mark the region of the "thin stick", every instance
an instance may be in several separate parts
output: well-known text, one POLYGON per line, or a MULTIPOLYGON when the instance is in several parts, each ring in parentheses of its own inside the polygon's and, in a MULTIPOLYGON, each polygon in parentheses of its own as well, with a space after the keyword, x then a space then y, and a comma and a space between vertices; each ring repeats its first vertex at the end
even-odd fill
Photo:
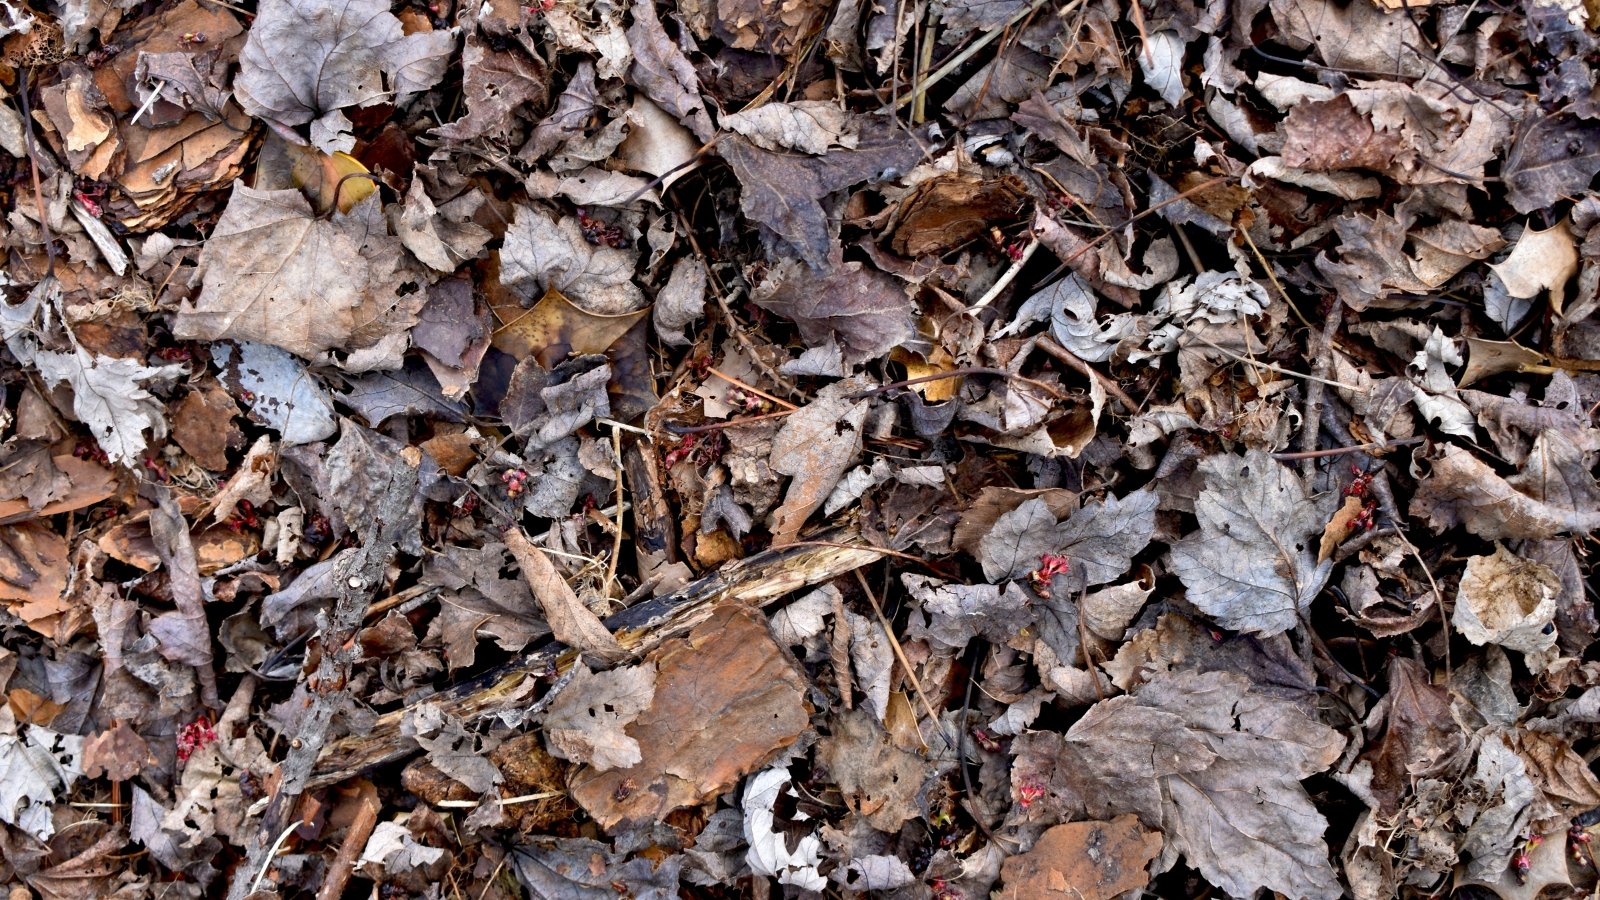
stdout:
POLYGON ((337 900, 342 896, 351 876, 358 857, 364 849, 376 826, 381 806, 374 786, 368 781, 363 780, 358 788, 356 815, 349 827, 317 895, 317 900, 337 900))
POLYGON ((795 404, 779 398, 752 386, 739 379, 728 375, 713 367, 708 367, 707 372, 743 390, 761 397, 792 411, 798 408, 795 404))
POLYGON ((664 427, 672 433, 681 435, 708 432, 756 421, 782 417, 792 414, 795 410, 782 411, 696 426, 679 426, 672 423, 666 423, 664 427))
POLYGON ((1042 281, 1047 284, 1069 267, 1076 259, 1098 246, 1117 232, 1170 205, 1222 183, 1234 179, 1233 175, 1221 175, 1209 179, 1155 204, 1137 213, 1089 240, 1081 247, 1062 260, 1060 265, 1042 281))
POLYGON ((1359 452, 1370 453, 1423 443, 1425 438, 1417 437, 1393 441, 1376 441, 1347 447, 1310 451, 1274 453, 1273 458, 1284 461, 1291 461, 1323 458, 1359 452))
POLYGON ((1036 343, 1038 348, 1089 378, 1099 381, 1107 393, 1124 405, 1130 414, 1138 413, 1138 405, 1123 390, 1115 380, 1093 368, 1089 363, 1066 348, 1049 335, 1042 335, 1036 343))
POLYGON ((988 375, 1008 378, 1034 386, 1048 393, 1057 399, 1070 400, 1071 396, 1044 383, 1003 369, 976 366, 956 369, 945 372, 890 383, 878 387, 848 395, 845 399, 850 400, 861 399, 892 390, 940 380, 971 375, 988 375))
POLYGON ((614 538, 612 551, 607 567, 603 593, 606 597, 611 597, 611 588, 614 583, 623 542, 623 464, 621 456, 620 433, 617 429, 611 428, 611 443, 613 452, 616 482, 616 513, 614 525, 614 538))
POLYGON ((1272 267, 1262 252, 1254 242, 1247 229, 1239 228, 1237 230, 1250 248, 1271 283, 1299 321, 1309 329, 1314 327, 1308 320, 1293 301, 1277 277, 1272 267))
POLYGON ((1359 387, 1307 374, 1296 372, 1279 367, 1273 364, 1259 361, 1242 356, 1218 345, 1197 333, 1191 332, 1185 332, 1186 336, 1191 337, 1227 356, 1238 362, 1268 370, 1287 376, 1299 378, 1359 393, 1363 391, 1359 387))
MULTIPOLYGON (((938 69, 911 92, 894 102, 894 108, 898 110, 911 103, 960 67, 1012 27, 1044 5, 1047 0, 1036 1, 1020 9, 1001 26, 990 30, 938 69)), ((1080 6, 1084 0, 1072 0, 1058 11, 1064 15, 1080 6)))
MULTIPOLYGON (((905 671, 907 679, 911 684, 915 693, 929 716, 933 727, 943 735, 942 724, 937 713, 929 701, 911 664, 895 634, 866 578, 859 568, 853 571, 865 594, 890 644, 892 651, 905 671)), ((926 750, 927 745, 918 729, 919 741, 926 750)))
POLYGON ((271 846, 261 864, 260 868, 252 882, 248 893, 253 894, 257 892, 269 869, 272 860, 290 835, 305 823, 296 820, 285 828, 278 836, 271 846))
POLYGON ((982 310, 995 300, 1011 283, 1039 249, 1040 243, 1039 238, 1035 237, 1029 241, 1019 256, 994 284, 969 310, 974 311, 982 310))

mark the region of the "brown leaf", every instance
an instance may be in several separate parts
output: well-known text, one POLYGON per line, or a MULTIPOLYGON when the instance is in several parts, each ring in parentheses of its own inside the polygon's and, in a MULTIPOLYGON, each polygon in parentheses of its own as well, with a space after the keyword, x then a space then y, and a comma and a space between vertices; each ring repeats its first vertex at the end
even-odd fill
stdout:
POLYGON ((898 224, 891 236, 890 247, 898 254, 913 257, 942 252, 986 234, 991 227, 1005 227, 1020 220, 1028 208, 1027 192, 1022 182, 1014 176, 986 178, 960 174, 949 174, 923 182, 902 200, 898 209, 898 224))
POLYGON ((609 661, 626 657, 626 652, 593 612, 584 605, 541 549, 530 542, 520 529, 512 528, 505 533, 504 540, 523 573, 556 638, 566 644, 609 661))
POLYGON ((173 323, 174 334, 182 339, 260 341, 309 359, 329 350, 348 352, 370 348, 414 325, 424 295, 419 291, 400 293, 408 275, 399 241, 389 236, 376 200, 368 198, 347 216, 336 213, 327 221, 316 217, 299 191, 257 191, 239 183, 200 256, 204 285, 199 298, 180 309, 173 323))
POLYGON ((1375 131, 1371 118, 1356 111, 1348 96, 1341 95, 1331 100, 1301 102, 1292 109, 1284 122, 1285 140, 1282 156, 1289 166, 1317 171, 1329 171, 1357 168, 1380 170, 1387 168, 1404 146, 1401 135, 1387 131, 1375 131))
POLYGON ((464 73, 462 88, 468 114, 435 130, 434 134, 445 140, 461 142, 489 135, 498 137, 510 133, 518 122, 517 113, 527 107, 543 108, 550 89, 549 71, 543 60, 529 54, 526 47, 514 45, 499 49, 490 47, 476 31, 469 33, 461 60, 464 73))
POLYGON ((783 502, 774 515, 773 546, 779 546, 795 541, 806 520, 827 498, 840 478, 854 463, 862 448, 862 430, 869 405, 866 401, 849 401, 844 398, 867 387, 861 379, 848 379, 825 387, 814 401, 786 418, 774 440, 770 462, 774 471, 793 476, 783 502))
POLYGON ((1028 852, 1006 859, 1001 870, 1005 896, 1050 898, 1057 897, 1079 900, 1108 900, 1123 893, 1140 889, 1149 882, 1148 864, 1161 852, 1162 840, 1160 833, 1142 828, 1136 816, 1123 815, 1108 821, 1075 822, 1049 828, 1028 852))
POLYGON ((1600 124, 1569 112, 1545 116, 1530 116, 1522 120, 1502 168, 1502 178, 1506 184, 1511 204, 1520 214, 1548 208, 1561 198, 1582 191, 1600 169, 1600 124))
POLYGON ((1600 491, 1582 461, 1582 453, 1557 430, 1541 434, 1522 474, 1506 479, 1463 447, 1447 447, 1442 457, 1432 462, 1432 472, 1421 481, 1409 507, 1411 515, 1424 518, 1436 531, 1460 525, 1484 540, 1519 539, 1546 539, 1572 532, 1588 532, 1600 528, 1600 491))
POLYGON ((552 368, 569 356, 604 353, 648 313, 648 308, 617 315, 599 315, 578 307, 552 287, 530 310, 512 302, 496 304, 490 308, 497 322, 492 345, 518 359, 534 358, 545 369, 552 368))
POLYGON ((154 766, 159 762, 145 740, 125 722, 118 722, 111 729, 86 737, 83 749, 83 773, 92 778, 104 776, 113 781, 128 781, 148 766, 154 766))
POLYGON ((42 623, 66 610, 65 592, 69 568, 67 543, 63 538, 39 524, 26 523, 0 527, 0 602, 6 603, 11 612, 36 629, 43 627, 42 623))
POLYGON ((235 422, 239 409, 234 400, 215 379, 207 379, 183 398, 172 415, 172 438, 203 467, 214 472, 224 472, 229 466, 227 452, 243 445, 243 434, 235 422))
POLYGON ((1390 662, 1388 670, 1388 691, 1384 733, 1361 757, 1373 766, 1372 789, 1381 804, 1380 811, 1387 815, 1394 811, 1417 777, 1436 776, 1459 762, 1457 758, 1465 745, 1465 737, 1452 714, 1449 690, 1430 682, 1426 671, 1414 660, 1396 656, 1390 662))
POLYGON ((665 644, 648 658, 657 665, 656 693, 651 707, 627 728, 627 735, 639 742, 643 759, 631 768, 598 773, 585 768, 572 781, 574 798, 608 831, 625 822, 662 819, 671 811, 724 793, 746 774, 766 764, 776 751, 791 744, 809 724, 810 704, 805 700, 808 682, 791 655, 771 638, 764 616, 738 605, 721 605, 685 638, 665 644))
POLYGON ((1529 766, 1529 773, 1544 792, 1545 797, 1564 818, 1600 807, 1600 782, 1584 760, 1564 739, 1546 732, 1525 730, 1518 733, 1519 754, 1529 766))
POLYGON ((1364 504, 1362 498, 1353 495, 1346 498, 1343 504, 1333 515, 1323 533, 1319 550, 1318 564, 1330 558, 1339 545, 1349 536, 1355 519, 1361 514, 1364 504))
POLYGON ((808 346, 821 347, 836 341, 847 363, 859 362, 879 356, 912 337, 916 330, 912 304, 894 278, 855 262, 842 263, 835 254, 821 271, 794 259, 783 259, 768 272, 766 279, 752 290, 752 300, 759 306, 795 322, 808 346))
POLYGON ((845 803, 869 825, 881 832, 896 833, 904 822, 920 814, 918 799, 924 784, 933 774, 928 762, 919 756, 896 747, 868 710, 859 709, 838 715, 834 721, 834 733, 820 742, 817 757, 843 792, 845 803))
POLYGON ((29 501, 23 498, 0 501, 0 525, 79 510, 109 498, 115 493, 116 483, 111 471, 89 460, 80 459, 70 454, 60 454, 50 458, 54 468, 66 477, 68 484, 65 492, 37 509, 32 508, 29 501))

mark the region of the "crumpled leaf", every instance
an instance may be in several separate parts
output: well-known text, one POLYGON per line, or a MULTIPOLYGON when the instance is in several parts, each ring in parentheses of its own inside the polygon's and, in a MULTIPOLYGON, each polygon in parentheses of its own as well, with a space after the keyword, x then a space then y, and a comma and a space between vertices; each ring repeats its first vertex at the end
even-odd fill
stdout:
POLYGON ((402 243, 422 262, 438 272, 453 272, 462 264, 476 257, 491 237, 490 231, 472 221, 471 217, 484 202, 484 196, 478 191, 469 192, 446 203, 442 208, 436 207, 423 186, 423 179, 413 179, 398 218, 397 234, 402 243))
POLYGON ((1251 896, 1263 888, 1299 898, 1337 898, 1343 893, 1329 862, 1323 833, 1327 825, 1299 781, 1330 767, 1339 757, 1346 738, 1309 716, 1300 705, 1255 694, 1247 678, 1224 672, 1158 675, 1130 695, 1098 702, 1063 735, 1037 731, 1014 741, 1013 791, 1028 783, 1043 789, 1066 817, 1106 818, 1130 812, 1165 835, 1167 847, 1155 868, 1166 869, 1180 855, 1209 881, 1232 896, 1251 896))
POLYGON ((528 55, 527 46, 491 47, 479 33, 469 32, 462 56, 464 97, 468 114, 435 130, 434 134, 447 141, 464 141, 488 136, 499 137, 511 133, 515 128, 518 112, 528 106, 540 106, 550 91, 549 70, 540 58, 528 55))
POLYGON ((146 384, 179 377, 185 368, 176 365, 149 367, 129 358, 98 356, 76 346, 71 353, 42 350, 35 351, 32 361, 47 384, 67 383, 72 389, 73 414, 90 429, 96 441, 112 461, 130 467, 137 463, 147 444, 144 432, 148 429, 155 439, 166 435, 166 423, 161 404, 146 388, 146 384))
POLYGON ((1175 31, 1160 31, 1148 35, 1138 56, 1139 64, 1147 85, 1172 107, 1179 107, 1187 92, 1183 82, 1183 62, 1185 43, 1175 31))
POLYGON ((787 103, 768 103, 756 108, 721 116, 720 126, 743 136, 762 149, 773 151, 788 149, 816 155, 826 154, 833 147, 853 148, 858 144, 859 131, 848 112, 835 103, 826 101, 795 101, 787 103))
POLYGON ((417 841, 406 826, 397 821, 378 822, 368 840, 356 864, 362 871, 403 872, 430 865, 442 859, 447 851, 440 848, 425 846, 417 841))
POLYGON ((597 616, 584 605, 542 549, 530 542, 520 529, 509 529, 503 537, 557 639, 583 652, 593 654, 603 660, 614 661, 626 657, 626 652, 597 616))
POLYGON ((1447 447, 1442 457, 1431 462, 1432 472, 1422 479, 1410 503, 1410 514, 1424 518, 1436 531, 1459 525, 1484 540, 1527 539, 1549 539, 1565 533, 1588 532, 1600 528, 1600 490, 1583 461, 1583 453, 1558 430, 1541 432, 1522 472, 1507 479, 1462 447, 1447 447))
POLYGON ((503 775, 485 755, 498 744, 498 740, 486 738, 468 731, 460 720, 444 712, 437 703, 425 703, 407 709, 402 725, 402 734, 415 740, 426 752, 430 763, 444 773, 478 794, 488 793, 503 781, 503 775))
POLYGON ((265 119, 291 137, 296 126, 314 122, 313 135, 320 131, 326 137, 312 142, 326 152, 352 150, 355 141, 339 123, 348 124, 340 109, 398 102, 437 83, 448 65, 456 40, 455 29, 407 35, 384 0, 268 0, 261 5, 240 55, 240 72, 234 82, 235 95, 246 113, 265 119))
POLYGON ((1569 112, 1560 112, 1550 115, 1531 115, 1522 120, 1501 171, 1511 205, 1519 214, 1549 208, 1561 198, 1581 192, 1600 169, 1600 124, 1569 112))
POLYGON ((1452 624, 1456 631, 1476 645, 1492 643, 1527 654, 1542 652, 1556 644, 1555 630, 1549 627, 1556 613, 1556 599, 1561 587, 1559 577, 1543 564, 1514 555, 1503 545, 1497 545, 1493 554, 1468 558, 1455 601, 1452 624))
POLYGON ((213 341, 227 339, 268 343, 308 359, 331 350, 348 352, 371 348, 413 326, 424 297, 420 291, 402 292, 408 277, 400 242, 389 236, 376 198, 368 198, 346 215, 336 212, 328 219, 317 218, 299 190, 259 191, 238 182, 228 204, 201 253, 199 269, 204 283, 199 298, 179 310, 172 327, 180 339, 213 341))
POLYGON ((1326 581, 1332 565, 1316 563, 1318 538, 1331 512, 1331 505, 1315 498, 1288 467, 1253 449, 1244 457, 1221 455, 1206 459, 1199 465, 1206 484, 1195 505, 1201 528, 1172 546, 1172 570, 1183 580, 1189 601, 1226 628, 1273 636, 1294 627, 1326 581))
POLYGON ((626 33, 633 52, 632 76, 650 99, 675 116, 703 142, 711 140, 714 131, 707 113, 694 67, 664 31, 657 14, 653 0, 636 0, 632 6, 633 22, 626 33))
POLYGON ((799 252, 802 259, 814 269, 827 269, 832 240, 821 200, 833 192, 860 182, 892 177, 910 169, 922 155, 916 144, 897 128, 872 120, 863 124, 855 150, 836 150, 818 158, 763 150, 744 137, 724 138, 718 142, 718 152, 730 163, 742 186, 740 201, 745 217, 766 227, 785 244, 799 252))
POLYGON ((822 739, 818 749, 818 758, 841 789, 846 804, 872 827, 880 831, 896 833, 905 821, 919 814, 918 802, 924 783, 932 773, 927 763, 917 755, 899 748, 869 713, 862 709, 839 713, 834 720, 834 733, 822 739))
POLYGON ((60 734, 37 725, 17 726, 8 707, 0 713, 0 820, 16 827, 44 842, 56 832, 51 807, 59 792, 71 787, 81 774, 77 761, 81 759, 82 737, 60 734))
POLYGON ((866 386, 861 379, 848 379, 823 388, 811 403, 785 418, 783 426, 773 440, 770 462, 773 471, 793 477, 782 504, 774 514, 773 545, 777 546, 794 541, 809 515, 823 504, 838 481, 855 461, 862 448, 862 431, 869 405, 865 400, 852 401, 845 398, 866 386))
POLYGON ((687 346, 690 342, 684 333, 685 327, 704 317, 708 276, 704 263, 692 256, 686 256, 675 263, 666 283, 656 297, 653 309, 653 319, 657 334, 665 343, 675 346, 687 346))
POLYGON ((927 625, 913 624, 908 631, 915 637, 926 637, 941 646, 961 650, 974 637, 982 636, 997 644, 1006 642, 1035 618, 1028 591, 1013 581, 1003 585, 972 585, 950 584, 922 575, 906 573, 901 576, 904 586, 929 618, 927 625))
POLYGON ((1065 557, 1069 560, 1068 581, 1074 589, 1110 582, 1128 570, 1133 557, 1143 550, 1152 536, 1158 497, 1153 491, 1140 490, 1120 500, 1113 495, 1074 512, 1059 525, 1043 500, 1031 499, 997 519, 993 528, 979 543, 979 558, 990 581, 1021 577, 1041 566, 1041 556, 1047 553, 1065 557))
POLYGON ((519 206, 507 231, 501 253, 501 277, 504 283, 529 297, 542 296, 547 290, 554 289, 590 313, 605 315, 620 315, 638 310, 645 305, 643 294, 634 282, 635 252, 589 244, 574 216, 556 219, 537 207, 519 206))
POLYGON ((436 627, 445 648, 445 656, 451 671, 472 665, 475 660, 479 635, 492 636, 503 650, 516 652, 535 639, 550 634, 550 629, 537 607, 523 578, 501 576, 501 570, 509 565, 505 545, 494 541, 479 548, 448 546, 429 557, 422 583, 445 588, 436 627))
POLYGON ((508 857, 519 879, 533 897, 581 900, 610 900, 621 894, 639 900, 676 900, 681 896, 679 882, 684 860, 683 855, 673 854, 659 861, 646 854, 632 856, 613 851, 610 845, 586 838, 543 839, 517 847, 508 857))
POLYGON ((758 305, 795 322, 806 342, 814 348, 837 341, 847 364, 875 358, 910 338, 915 332, 912 303, 895 279, 857 262, 838 262, 821 271, 791 259, 784 259, 772 267, 764 281, 752 290, 751 299, 758 305))
POLYGON ((752 870, 760 875, 777 878, 780 884, 790 884, 803 890, 821 891, 827 882, 818 869, 822 856, 822 843, 814 834, 803 834, 792 848, 785 832, 775 828, 775 808, 781 794, 795 792, 783 790, 792 780, 785 766, 775 766, 752 775, 746 783, 743 803, 744 835, 749 847, 745 857, 752 870))
POLYGON ((597 772, 636 765, 642 758, 639 743, 623 730, 649 707, 654 695, 656 671, 653 665, 629 666, 596 673, 580 663, 573 679, 556 698, 543 717, 543 734, 552 755, 592 766, 597 772))

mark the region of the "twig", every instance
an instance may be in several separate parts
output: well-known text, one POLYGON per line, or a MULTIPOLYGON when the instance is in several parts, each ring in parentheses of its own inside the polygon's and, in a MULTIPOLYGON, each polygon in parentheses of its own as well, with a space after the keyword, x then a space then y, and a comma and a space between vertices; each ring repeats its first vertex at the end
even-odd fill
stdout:
POLYGON ((798 408, 795 404, 786 401, 752 386, 739 379, 728 375, 713 367, 706 367, 709 374, 721 379, 745 391, 761 397, 792 411, 798 408))
POLYGON ((609 598, 611 594, 611 587, 615 581, 617 569, 623 542, 623 515, 624 511, 623 496, 623 462, 621 454, 620 433, 617 429, 611 428, 611 436, 616 484, 616 514, 614 524, 614 537, 612 553, 608 562, 602 594, 609 598))
POLYGON ((1418 437, 1389 441, 1377 441, 1353 446, 1310 451, 1276 453, 1272 454, 1273 458, 1283 461, 1308 460, 1357 453, 1369 453, 1375 451, 1382 451, 1422 443, 1426 438, 1418 437))
POLYGON ((338 900, 343 894, 359 855, 363 850, 375 827, 381 807, 376 789, 370 781, 363 780, 357 787, 357 810, 336 855, 329 868, 326 878, 317 894, 317 900, 338 900))
POLYGON ((1051 282, 1069 267, 1076 259, 1098 246, 1119 231, 1138 222, 1161 209, 1222 183, 1234 179, 1233 175, 1220 175, 1195 185, 1164 200, 1152 205, 1090 239, 1060 262, 1056 268, 1040 282, 1046 284, 1051 282))
POLYGON ((1275 372, 1283 375, 1320 383, 1359 393, 1363 391, 1359 387, 1332 380, 1319 378, 1313 375, 1300 373, 1285 369, 1270 363, 1263 362, 1242 356, 1218 345, 1196 332, 1185 332, 1185 337, 1191 337, 1238 362, 1275 372))
MULTIPOLYGON (((881 606, 859 567, 853 572, 869 602, 890 644, 892 651, 904 670, 907 678, 929 717, 931 726, 945 737, 952 749, 956 749, 957 743, 949 740, 948 735, 943 735, 942 723, 937 712, 929 701, 911 664, 895 634, 892 626, 883 613, 881 606)), ((918 730, 918 736, 924 747, 928 746, 918 730)))
POLYGON ((1293 301, 1277 277, 1271 265, 1253 240, 1246 228, 1236 229, 1250 248, 1271 283, 1299 321, 1309 329, 1313 327, 1309 321, 1293 301))
POLYGON ((309 704, 286 757, 280 767, 280 782, 264 813, 261 830, 248 856, 248 863, 240 867, 228 893, 228 900, 242 900, 258 888, 273 854, 298 823, 292 823, 267 850, 259 841, 262 836, 278 832, 307 788, 314 767, 324 747, 332 719, 349 698, 347 683, 359 650, 354 637, 396 551, 396 546, 407 521, 406 513, 416 496, 419 474, 416 468, 403 467, 398 475, 392 476, 378 503, 373 519, 367 523, 362 546, 337 573, 339 595, 322 629, 320 663, 308 686, 309 704), (258 873, 253 883, 245 881, 253 870, 258 873))
MULTIPOLYGON (((1322 330, 1312 332, 1310 358, 1316 361, 1317 376, 1325 378, 1331 368, 1333 335, 1342 318, 1342 303, 1335 302, 1330 305, 1322 330)), ((1319 381, 1314 381, 1307 387, 1304 418, 1306 422, 1301 435, 1301 450, 1305 452, 1315 451, 1320 434, 1321 413, 1327 386, 1319 381)), ((1308 478, 1314 474, 1315 466, 1308 458, 1302 465, 1302 475, 1308 478)))
POLYGON ((757 421, 783 417, 791 414, 796 410, 784 410, 776 412, 705 424, 697 426, 680 426, 673 423, 665 423, 664 427, 671 433, 680 435, 701 433, 713 431, 757 421))
POLYGON ((955 369, 944 372, 890 383, 849 395, 844 399, 851 400, 861 399, 892 390, 946 379, 971 375, 987 375, 1007 378, 1034 386, 1060 400, 1071 400, 1071 396, 1045 383, 998 368, 973 366, 955 369))
MULTIPOLYGON (((247 892, 240 897, 256 893, 270 868, 270 863, 289 836, 303 824, 299 822, 293 822, 278 834, 258 866, 251 867, 256 870, 256 875, 250 884, 247 892)), ((243 882, 235 882, 236 886, 243 882)))
MULTIPOLYGON (((896 100, 893 107, 897 110, 914 102, 931 88, 962 66, 973 56, 1002 35, 1009 29, 1045 5, 1046 0, 1036 0, 1017 11, 1001 26, 991 29, 917 85, 914 90, 896 100)), ((1084 0, 1072 0, 1058 11, 1064 15, 1080 6, 1084 0)))
POLYGON ((998 297, 1011 283, 1031 259, 1040 247, 1040 240, 1036 237, 1032 237, 1021 253, 988 291, 975 303, 968 310, 974 312, 984 309, 998 297))
POLYGON ((24 68, 19 88, 19 99, 22 113, 25 150, 29 159, 36 208, 39 218, 42 237, 47 258, 46 277, 53 277, 56 266, 56 257, 53 245, 54 239, 50 226, 43 196, 36 147, 33 135, 33 121, 28 97, 32 72, 31 68, 24 68))
POLYGON ((1108 394, 1117 400, 1132 414, 1138 413, 1138 405, 1123 390, 1115 380, 1093 368, 1089 363, 1063 346, 1050 335, 1042 335, 1036 343, 1037 348, 1089 378, 1099 381, 1108 394))

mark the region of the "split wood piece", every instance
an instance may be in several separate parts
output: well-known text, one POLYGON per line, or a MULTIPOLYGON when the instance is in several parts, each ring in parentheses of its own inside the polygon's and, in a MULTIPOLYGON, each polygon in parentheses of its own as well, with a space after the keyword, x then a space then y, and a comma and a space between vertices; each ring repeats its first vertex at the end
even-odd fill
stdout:
MULTIPOLYGON (((672 593, 629 608, 607 619, 604 623, 630 658, 637 659, 671 638, 683 635, 706 620, 719 602, 735 601, 754 607, 762 607, 797 590, 830 580, 881 559, 883 553, 852 534, 835 531, 732 563, 672 593)), ((568 670, 577 658, 577 651, 561 643, 551 643, 530 651, 475 678, 428 698, 447 714, 470 725, 518 703, 528 702, 529 680, 568 670)), ((413 739, 400 735, 404 708, 381 715, 366 733, 347 737, 328 745, 312 774, 308 787, 326 787, 377 766, 402 759, 419 749, 413 739)))

